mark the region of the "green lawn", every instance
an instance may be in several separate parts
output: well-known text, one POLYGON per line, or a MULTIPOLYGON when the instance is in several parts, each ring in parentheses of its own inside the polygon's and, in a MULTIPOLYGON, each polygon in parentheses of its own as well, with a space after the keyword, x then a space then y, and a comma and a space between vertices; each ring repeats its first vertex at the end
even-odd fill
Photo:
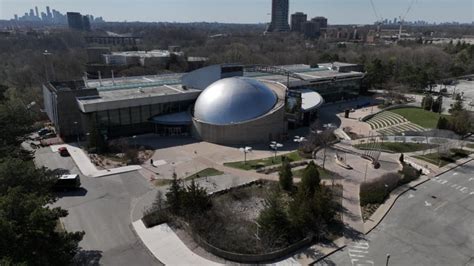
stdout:
POLYGON ((438 166, 442 167, 448 164, 455 162, 460 159, 468 157, 471 153, 471 152, 465 150, 455 149, 451 149, 451 152, 449 156, 441 156, 438 152, 419 156, 415 156, 415 158, 419 159, 438 166))
POLYGON ((293 152, 277 156, 276 158, 272 156, 267 158, 255 160, 248 160, 245 164, 244 161, 234 162, 224 163, 225 166, 241 169, 246 170, 255 170, 264 167, 268 166, 281 164, 281 158, 284 156, 288 158, 289 158, 290 162, 303 160, 305 158, 300 157, 300 156, 297 151, 293 152))
MULTIPOLYGON (((390 151, 397 153, 405 153, 419 151, 428 149, 436 147, 436 145, 430 144, 407 143, 391 142, 383 142, 385 143, 380 143, 380 149, 390 151)), ((359 144, 354 146, 357 148, 360 149, 371 149, 373 145, 371 144, 359 144)))
MULTIPOLYGON (((439 116, 439 114, 422 109, 418 108, 402 108, 398 109, 391 110, 389 111, 398 114, 404 117, 408 120, 413 123, 421 126, 425 128, 436 128, 438 122, 439 116)), ((449 117, 451 116, 443 115, 442 116, 449 117)))
MULTIPOLYGON (((322 168, 319 166, 317 166, 320 175, 320 179, 330 179, 334 176, 336 176, 333 173, 327 170, 322 168)), ((297 178, 301 178, 304 170, 306 168, 302 168, 297 170, 292 170, 293 174, 293 177, 297 178)))
POLYGON ((471 149, 474 149, 474 143, 470 143, 472 144, 468 144, 465 146, 471 149))

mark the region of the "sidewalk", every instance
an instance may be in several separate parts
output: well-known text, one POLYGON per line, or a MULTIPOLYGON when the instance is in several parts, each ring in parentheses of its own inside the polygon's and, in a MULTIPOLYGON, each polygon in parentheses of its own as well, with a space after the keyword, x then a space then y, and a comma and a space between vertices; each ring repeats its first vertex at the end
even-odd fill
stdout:
POLYGON ((132 224, 135 231, 143 243, 155 257, 165 265, 222 265, 206 259, 196 254, 186 246, 170 227, 166 224, 162 224, 151 228, 146 228, 141 220, 138 220, 132 223, 132 224))
POLYGON ((58 152, 58 147, 66 147, 71 157, 79 169, 85 176, 92 177, 100 177, 128 172, 129 172, 141 169, 141 166, 135 165, 116 168, 112 169, 104 170, 98 170, 95 166, 90 160, 83 150, 77 147, 67 144, 60 145, 54 145, 50 146, 53 152, 58 152))

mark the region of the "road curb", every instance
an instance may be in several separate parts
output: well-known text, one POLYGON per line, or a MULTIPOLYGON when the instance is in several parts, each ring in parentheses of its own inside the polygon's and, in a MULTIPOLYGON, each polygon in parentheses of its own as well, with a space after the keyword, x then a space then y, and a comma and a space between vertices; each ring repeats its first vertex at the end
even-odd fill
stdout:
POLYGON ((141 238, 136 231, 133 225, 133 222, 128 225, 134 235, 138 240, 137 243, 139 243, 147 253, 148 255, 152 257, 155 262, 157 262, 158 265, 166 265, 160 261, 151 251, 145 244, 141 238))
MULTIPOLYGON (((474 160, 473 158, 470 158, 470 159, 457 165, 443 171, 431 177, 427 177, 426 180, 421 181, 413 186, 409 186, 405 189, 399 192, 396 192, 399 194, 395 195, 389 195, 391 196, 395 196, 394 200, 393 201, 385 212, 382 216, 375 224, 373 227, 367 230, 366 231, 364 227, 364 234, 366 235, 368 234, 376 228, 384 219, 388 214, 395 204, 399 198, 401 196, 408 191, 421 185, 432 179, 434 177, 436 177, 446 173, 458 167, 470 162, 474 160)), ((364 226, 365 228, 365 224, 364 222, 364 226)))
POLYGON ((341 246, 328 253, 321 257, 317 259, 313 262, 308 265, 313 265, 318 262, 326 258, 339 251, 343 249, 348 245, 346 244, 345 244, 341 246))

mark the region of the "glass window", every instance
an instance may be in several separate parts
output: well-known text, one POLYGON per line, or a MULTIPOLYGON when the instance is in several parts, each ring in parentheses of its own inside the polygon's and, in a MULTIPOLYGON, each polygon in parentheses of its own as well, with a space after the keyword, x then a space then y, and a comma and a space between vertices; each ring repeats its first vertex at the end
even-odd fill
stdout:
POLYGON ((106 111, 100 111, 98 112, 97 113, 97 118, 98 124, 103 126, 107 126, 109 125, 108 112, 106 111))
POLYGON ((152 105, 151 115, 154 116, 159 115, 163 113, 162 106, 162 104, 154 104, 156 105, 152 105))
POLYGON ((120 113, 121 125, 127 125, 131 124, 130 117, 130 109, 128 108, 122 108, 124 109, 120 109, 120 113))
POLYGON ((151 116, 151 106, 149 105, 145 105, 147 106, 141 106, 141 122, 147 122, 148 120, 151 116))
POLYGON ((117 110, 109 110, 108 112, 110 120, 110 125, 120 125, 120 118, 119 111, 117 110))
POLYGON ((137 124, 141 122, 140 107, 132 107, 131 109, 130 107, 131 117, 131 123, 133 124, 137 124))

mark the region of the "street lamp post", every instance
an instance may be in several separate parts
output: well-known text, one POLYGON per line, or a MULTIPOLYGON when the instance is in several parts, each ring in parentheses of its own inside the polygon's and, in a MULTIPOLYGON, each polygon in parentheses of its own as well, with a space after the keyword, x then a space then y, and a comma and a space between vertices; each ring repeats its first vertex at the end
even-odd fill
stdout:
POLYGON ((252 150, 252 147, 246 146, 247 147, 242 147, 238 149, 242 152, 243 152, 244 156, 244 164, 246 164, 246 156, 248 152, 249 154, 252 150))
POLYGON ((386 258, 386 266, 390 265, 389 264, 390 254, 387 253, 386 258))
POLYGON ((275 142, 277 141, 272 141, 270 145, 270 148, 274 150, 274 157, 276 160, 277 152, 278 148, 282 148, 283 146, 283 144, 279 143, 275 142))
POLYGON ((79 145, 79 137, 78 122, 76 121, 72 122, 74 123, 76 132, 77 142, 78 147, 79 145))
POLYGON ((138 136, 134 135, 132 137, 133 141, 133 145, 136 150, 136 145, 137 147, 136 142, 136 137, 138 136))

